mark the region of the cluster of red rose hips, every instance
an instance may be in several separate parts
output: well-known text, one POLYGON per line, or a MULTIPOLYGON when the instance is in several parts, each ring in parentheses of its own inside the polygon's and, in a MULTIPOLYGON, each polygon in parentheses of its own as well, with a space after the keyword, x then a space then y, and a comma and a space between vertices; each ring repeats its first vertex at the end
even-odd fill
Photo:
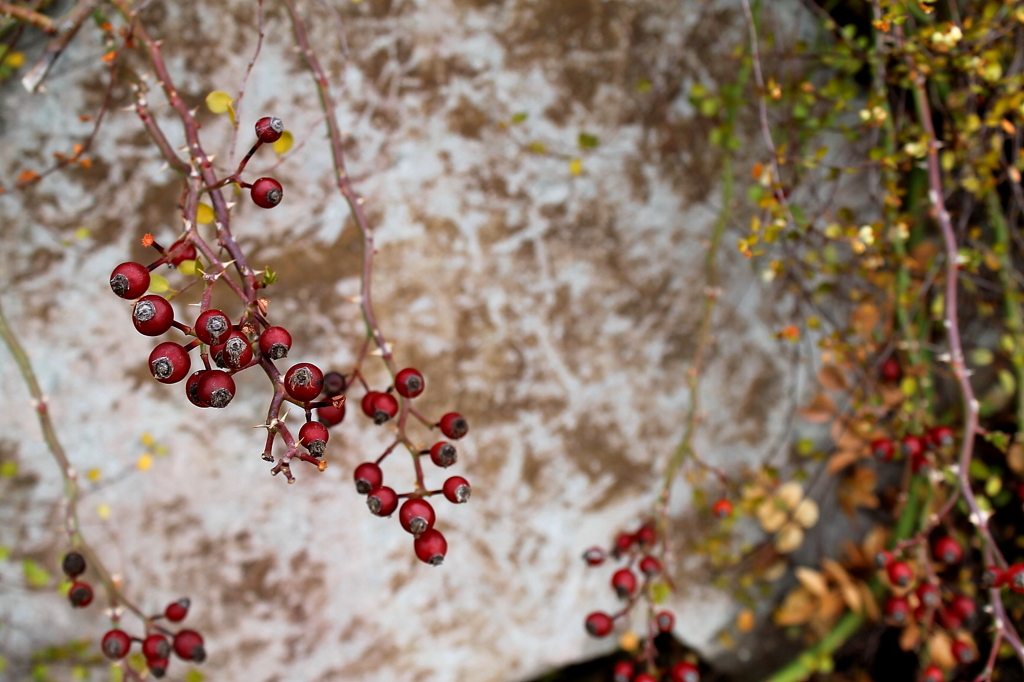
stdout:
MULTIPOLYGON (((419 457, 428 456, 437 467, 446 468, 457 462, 457 451, 453 444, 444 440, 436 442, 429 448, 413 452, 418 480, 414 490, 406 493, 397 493, 393 488, 383 485, 383 474, 380 464, 400 441, 396 440, 376 461, 362 463, 356 467, 353 478, 357 492, 367 496, 367 506, 374 515, 388 517, 398 509, 400 523, 405 530, 414 536, 414 551, 421 561, 435 566, 441 564, 447 551, 447 540, 434 526, 435 516, 434 507, 424 498, 440 494, 453 504, 465 503, 471 497, 470 483, 461 476, 450 476, 438 490, 425 490, 419 457), (399 509, 399 499, 406 499, 399 509)), ((416 368, 406 368, 396 373, 393 385, 386 391, 368 390, 361 402, 362 412, 380 426, 398 414, 399 404, 392 391, 409 401, 421 394, 425 388, 424 378, 416 368)), ((460 440, 468 431, 468 425, 464 417, 456 412, 446 413, 436 425, 447 439, 460 440)))
MULTIPOLYGON (((653 523, 645 523, 634 533, 621 533, 615 537, 614 545, 609 551, 596 546, 585 551, 582 558, 590 566, 601 566, 609 557, 626 563, 612 574, 610 584, 617 597, 626 603, 619 610, 611 614, 601 611, 592 612, 585 618, 585 628, 590 635, 601 638, 611 634, 616 619, 626 618, 639 599, 644 599, 651 604, 647 635, 649 643, 658 634, 671 632, 675 623, 674 613, 667 610, 654 611, 651 585, 663 572, 662 562, 652 554, 657 544, 657 534, 653 523)), ((657 678, 648 672, 636 672, 639 662, 619 661, 613 669, 614 682, 654 682, 657 678)), ((667 673, 672 682, 699 682, 699 671, 695 665, 686 661, 675 664, 667 673)), ((653 668, 653 660, 649 656, 645 668, 653 668)))
POLYGON ((913 473, 918 474, 925 473, 931 465, 929 458, 929 451, 941 451, 949 448, 954 442, 954 431, 948 426, 940 425, 929 429, 922 435, 906 434, 897 442, 889 438, 880 438, 873 441, 870 445, 870 449, 875 456, 885 461, 892 461, 899 453, 910 461, 913 473))
MULTIPOLYGON (((149 670, 156 678, 164 677, 167 669, 171 651, 183 660, 191 661, 198 664, 206 659, 203 637, 195 630, 183 629, 174 632, 157 624, 161 618, 174 623, 182 621, 187 615, 190 604, 189 599, 180 599, 167 605, 163 613, 147 618, 147 635, 143 638, 131 636, 119 628, 110 629, 102 638, 101 648, 105 656, 112 660, 121 660, 127 656, 134 642, 139 642, 149 670)), ((62 564, 63 571, 73 583, 67 595, 73 607, 84 608, 93 601, 93 590, 89 584, 79 579, 87 568, 85 559, 81 553, 72 551, 65 555, 62 564)))
MULTIPOLYGON (((912 619, 927 630, 935 626, 953 633, 976 614, 977 606, 973 598, 945 589, 931 579, 923 579, 915 586, 917 579, 915 569, 900 557, 898 552, 882 551, 875 555, 876 566, 886 574, 893 591, 884 606, 884 615, 892 625, 901 626, 909 624, 912 619)), ((1009 586, 1016 591, 1024 592, 1024 563, 1005 571, 997 567, 989 567, 983 575, 984 587, 1009 586)), ((959 564, 964 556, 963 546, 954 538, 946 535, 934 542, 931 548, 932 560, 948 566, 959 564)), ((953 657, 960 665, 967 665, 977 660, 977 653, 972 643, 955 637, 950 648, 953 657)), ((943 682, 945 675, 938 666, 929 665, 923 673, 922 680, 926 682, 943 682)))

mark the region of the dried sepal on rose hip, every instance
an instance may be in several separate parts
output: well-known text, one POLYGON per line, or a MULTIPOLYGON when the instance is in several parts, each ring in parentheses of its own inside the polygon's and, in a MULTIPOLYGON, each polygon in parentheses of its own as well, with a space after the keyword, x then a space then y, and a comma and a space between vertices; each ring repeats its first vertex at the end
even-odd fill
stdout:
POLYGON ((112 271, 110 279, 110 286, 113 292, 118 296, 125 299, 135 299, 145 294, 151 284, 151 276, 147 267, 137 262, 126 262, 120 264, 112 271))
POLYGON ((254 202, 262 208, 269 209, 274 207, 280 203, 283 197, 283 188, 281 184, 273 178, 264 177, 258 179, 252 184, 251 191, 251 197, 254 202))
POLYGON ((284 131, 284 126, 283 121, 279 118, 271 116, 259 118, 255 125, 255 132, 258 139, 263 143, 274 143, 280 138, 284 131))

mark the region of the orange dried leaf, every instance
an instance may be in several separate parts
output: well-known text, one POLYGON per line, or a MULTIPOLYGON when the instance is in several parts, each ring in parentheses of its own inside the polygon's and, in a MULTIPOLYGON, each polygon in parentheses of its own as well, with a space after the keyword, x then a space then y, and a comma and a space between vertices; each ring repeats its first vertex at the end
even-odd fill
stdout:
POLYGON ((764 168, 762 162, 756 162, 753 166, 751 170, 751 175, 752 179, 756 180, 760 179, 764 168))
POLYGON ((839 392, 846 391, 848 387, 845 376, 841 370, 836 366, 831 364, 826 364, 821 367, 818 374, 818 380, 824 390, 839 392))
POLYGON ((101 57, 102 61, 109 64, 115 59, 116 52, 112 51, 106 53, 101 57))
POLYGON ((776 334, 777 338, 784 339, 793 342, 797 342, 800 338, 800 329, 795 325, 791 324, 782 329, 776 334))
POLYGON ((873 621, 878 621, 881 617, 881 613, 879 607, 871 590, 864 582, 858 582, 857 586, 860 592, 863 602, 864 608, 864 613, 866 617, 873 621))
POLYGON ((815 619, 819 622, 829 626, 847 609, 844 600, 838 593, 830 592, 823 597, 815 615, 815 619))
POLYGON ((819 393, 813 397, 809 404, 800 410, 799 413, 802 418, 812 423, 825 423, 834 417, 836 413, 836 407, 834 402, 830 397, 823 393, 819 393))
POLYGON ((916 623, 911 620, 903 629, 900 635, 899 642, 900 648, 904 651, 910 651, 916 648, 920 642, 921 638, 921 632, 916 623))
POLYGON ((930 657, 933 663, 945 670, 950 670, 958 665, 951 651, 952 640, 947 633, 939 631, 933 634, 928 642, 928 648, 930 657))
POLYGON ((80 155, 84 149, 83 145, 81 143, 77 143, 73 145, 73 154, 76 156, 80 155))
POLYGON ((811 593, 801 586, 796 588, 788 594, 783 603, 775 613, 774 618, 776 624, 780 626, 799 625, 807 622, 815 613, 817 606, 817 601, 811 593))
POLYGON ((17 176, 17 181, 20 183, 30 183, 40 178, 39 174, 31 170, 24 170, 17 176))
POLYGON ((851 316, 851 325, 858 336, 865 340, 870 340, 872 332, 877 325, 880 318, 879 312, 877 308, 873 303, 868 302, 862 304, 855 309, 851 316))
POLYGON ((830 475, 834 475, 850 466, 860 458, 859 453, 848 450, 842 450, 831 456, 827 464, 827 471, 830 475))
POLYGON ((801 585, 811 593, 820 598, 824 597, 828 590, 827 583, 823 574, 810 568, 801 566, 795 569, 795 574, 801 585))
POLYGON ((739 631, 744 633, 749 632, 752 630, 755 624, 755 617, 753 611, 749 609, 744 609, 737 615, 736 626, 739 631))
POLYGON ((79 165, 84 168, 91 168, 92 163, 90 158, 86 157, 87 158, 84 158, 79 161, 79 165))

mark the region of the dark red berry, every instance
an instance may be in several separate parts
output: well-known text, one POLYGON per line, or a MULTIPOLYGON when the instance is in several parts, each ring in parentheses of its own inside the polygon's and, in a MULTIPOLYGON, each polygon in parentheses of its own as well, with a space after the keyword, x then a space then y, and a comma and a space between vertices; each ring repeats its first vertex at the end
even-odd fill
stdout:
POLYGON ((930 467, 930 463, 926 454, 923 454, 911 457, 911 464, 912 474, 919 475, 926 473, 930 467))
POLYGON ((262 208, 269 209, 278 205, 283 197, 283 189, 280 183, 272 178, 264 177, 256 180, 251 187, 251 196, 253 201, 262 208))
POLYGON ((670 672, 672 682, 699 682, 700 677, 698 669, 693 664, 686 662, 680 662, 673 666, 670 672))
POLYGON ((633 682, 657 682, 655 677, 648 673, 639 673, 633 680, 633 682))
POLYGON ((361 408, 364 414, 370 418, 374 418, 374 402, 379 394, 381 393, 376 391, 368 391, 363 397, 361 401, 361 408))
POLYGON ((286 357, 292 345, 292 339, 290 333, 285 329, 281 327, 269 327, 260 335, 259 342, 259 347, 262 354, 272 360, 277 360, 286 357))
POLYGON ((963 550, 959 542, 949 536, 945 536, 936 542, 933 549, 933 554, 936 560, 948 564, 958 563, 963 557, 963 550))
POLYGON ((1017 593, 1024 593, 1024 564, 1018 563, 1010 566, 1007 570, 1004 577, 1004 584, 1017 593))
POLYGON ((929 430, 928 435, 928 439, 933 447, 938 448, 945 448, 951 446, 954 441, 954 431, 949 427, 944 425, 940 425, 929 430))
POLYGON ((614 552, 616 556, 626 552, 631 548, 635 541, 634 536, 628 533, 621 533, 616 536, 614 552))
POLYGON ((962 665, 966 665, 972 663, 976 660, 977 656, 976 652, 970 644, 961 640, 957 640, 953 642, 951 649, 953 656, 958 663, 962 665))
POLYGON ((101 648, 105 656, 112 660, 119 660, 125 657, 131 648, 132 638, 123 631, 118 629, 114 629, 107 632, 104 636, 101 643, 101 648))
POLYGON ((212 346, 220 343, 226 339, 231 329, 231 323, 225 314, 219 310, 211 309, 200 314, 197 318, 192 332, 204 343, 212 346))
POLYGON ((304 424, 299 431, 299 437, 306 449, 315 457, 322 457, 324 453, 329 436, 328 428, 319 422, 310 421, 304 424))
POLYGON ((642 545, 649 546, 654 545, 656 538, 656 532, 653 525, 649 523, 644 523, 638 530, 634 536, 635 541, 642 545))
POLYGON ((982 572, 980 582, 983 589, 999 588, 1005 584, 1006 577, 1006 573, 1000 566, 987 566, 982 572))
POLYGON ((361 494, 368 494, 382 485, 382 472, 380 468, 376 463, 370 462, 366 462, 357 466, 354 472, 354 478, 357 491, 361 494))
POLYGON ((432 528, 435 521, 435 513, 430 503, 421 498, 409 498, 402 505, 399 511, 399 522, 406 531, 415 535, 419 535, 432 528))
POLYGON ((894 455, 895 449, 892 441, 886 438, 881 438, 873 441, 870 446, 872 454, 876 457, 885 461, 891 461, 894 455))
POLYGON ((68 597, 73 607, 79 608, 83 608, 89 605, 93 599, 93 591, 90 585, 84 582, 76 581, 71 586, 68 593, 68 597))
POLYGON ((631 682, 634 674, 634 665, 628 661, 618 661, 613 668, 613 682, 631 682))
POLYGON ((150 273, 147 267, 139 263, 133 262, 126 262, 119 265, 111 272, 110 285, 113 292, 121 298, 134 299, 143 295, 149 288, 151 281, 150 273))
POLYGON ((272 143, 277 141, 281 136, 284 130, 283 122, 280 118, 268 116, 260 118, 255 125, 255 131, 258 139, 263 143, 272 143))
POLYGON ((637 586, 637 580, 635 575, 629 568, 623 568, 615 572, 612 577, 611 584, 617 595, 621 599, 626 599, 633 595, 637 586))
POLYGON ((344 375, 335 371, 324 373, 324 385, 323 390, 326 397, 331 398, 338 396, 344 393, 347 386, 347 382, 344 375))
POLYGON ((902 625, 908 621, 910 613, 910 607, 908 602, 904 597, 893 597, 889 598, 885 605, 885 615, 893 624, 902 625))
POLYGON ((149 366, 152 376, 162 383, 167 384, 177 383, 185 378, 191 368, 191 361, 188 351, 178 343, 170 342, 164 342, 155 347, 149 357, 149 366))
POLYGON ((875 554, 874 559, 875 566, 880 570, 887 569, 894 560, 895 558, 892 552, 885 550, 880 550, 875 554))
POLYGON ((441 565, 446 554, 447 550, 447 542, 441 533, 433 528, 431 528, 415 538, 414 543, 414 550, 417 556, 420 560, 433 566, 441 565))
POLYGON ((896 357, 892 356, 883 361, 880 367, 880 375, 886 382, 894 383, 900 380, 902 376, 902 370, 899 361, 896 357))
POLYGON ((655 625, 660 632, 670 632, 674 626, 675 617, 670 611, 660 611, 655 617, 655 625))
POLYGON ((253 353, 249 339, 241 332, 233 330, 228 335, 221 343, 211 346, 210 351, 211 355, 218 366, 227 369, 240 369, 249 365, 253 357, 253 353))
POLYGON ((421 394, 425 387, 423 376, 419 371, 413 368, 407 368, 398 372, 395 378, 395 390, 402 396, 406 398, 414 398, 421 394))
POLYGON ((457 452, 455 447, 446 441, 439 441, 430 448, 430 457, 433 463, 439 467, 446 468, 456 462, 457 456, 457 452))
POLYGON ((162 297, 157 295, 147 295, 136 301, 133 311, 133 323, 135 327, 141 334, 149 336, 160 336, 170 329, 174 321, 173 309, 170 303, 162 297))
POLYGON ((377 393, 372 402, 373 412, 373 419, 376 425, 381 425, 396 415, 398 411, 398 402, 390 393, 377 393))
POLYGON ((448 438, 454 440, 458 440, 465 436, 468 431, 468 424, 464 417, 458 413, 452 412, 444 415, 438 424, 443 434, 448 438))
POLYGON ((167 619, 173 622, 180 622, 186 617, 190 606, 190 600, 183 598, 171 603, 166 608, 164 614, 167 619))
POLYGON ((86 571, 86 562, 82 554, 73 550, 65 555, 62 562, 62 569, 66 576, 73 580, 86 571))
POLYGON ((214 408, 224 408, 230 403, 234 396, 236 390, 235 383, 231 375, 226 372, 218 370, 211 370, 204 373, 199 379, 196 386, 196 397, 202 403, 214 408))
POLYGON ((317 408, 317 417, 320 422, 327 426, 333 426, 341 423, 344 419, 346 412, 346 404, 342 403, 339 408, 329 405, 317 408))
POLYGON ((920 437, 910 434, 904 436, 901 442, 901 449, 905 457, 911 458, 923 456, 924 451, 924 442, 920 437))
POLYGON ((605 561, 606 555, 604 550, 599 547, 595 546, 588 549, 583 553, 583 558, 589 566, 596 566, 600 565, 605 561))
POLYGON ((458 476, 454 476, 447 479, 444 483, 442 487, 443 494, 450 502, 458 504, 467 502, 471 495, 471 487, 469 483, 465 478, 458 476))
POLYGON ((149 669, 155 678, 161 678, 165 676, 169 662, 165 657, 164 659, 148 659, 146 662, 149 669))
POLYGON ((726 518, 732 515, 733 509, 732 503, 728 499, 722 498, 714 503, 712 507, 712 514, 719 518, 726 518))
POLYGON ((949 606, 951 610, 964 620, 971 618, 976 612, 977 607, 975 601, 965 595, 956 595, 951 600, 949 606))
POLYGON ((315 400, 321 393, 323 386, 323 374, 320 369, 310 363, 299 363, 290 368, 285 375, 284 379, 285 389, 290 396, 297 401, 304 402, 315 400))
POLYGON ((179 657, 185 660, 191 660, 197 663, 202 663, 206 657, 206 653, 203 644, 203 637, 197 632, 188 629, 179 631, 174 637, 173 646, 175 654, 179 657))
POLYGON ((945 682, 945 676, 941 668, 933 664, 926 667, 919 682, 945 682))
POLYGON ((145 657, 150 660, 155 660, 166 659, 170 656, 171 645, 167 638, 161 634, 152 634, 143 639, 142 652, 145 657))
POLYGON ((649 577, 653 576, 661 572, 662 567, 660 561, 654 557, 650 556, 645 556, 639 563, 638 567, 642 573, 649 577))
POLYGON ((952 631, 959 629, 962 625, 963 619, 958 613, 947 607, 941 607, 936 612, 937 620, 942 628, 952 631))
POLYGON ((199 382, 210 370, 198 370, 190 375, 186 382, 186 394, 190 402, 197 407, 207 408, 210 406, 198 398, 198 386, 199 382))
POLYGON ((901 588, 909 586, 913 578, 913 571, 909 565, 901 561, 892 561, 887 568, 888 577, 893 584, 901 588))
POLYGON ((603 612, 593 612, 586 617, 585 626, 588 633, 595 637, 605 637, 612 631, 613 625, 613 620, 609 615, 603 612))
POLYGON ((367 497, 367 505, 372 513, 378 516, 385 517, 390 516, 398 506, 398 497, 394 490, 389 487, 383 486, 379 486, 370 492, 367 497))
POLYGON ((941 601, 941 595, 937 586, 929 582, 923 582, 918 587, 916 591, 917 597, 925 607, 935 607, 939 605, 941 601))
POLYGON ((185 261, 197 259, 197 252, 195 246, 191 243, 186 243, 179 239, 168 249, 168 253, 175 253, 170 258, 170 263, 176 266, 185 261))

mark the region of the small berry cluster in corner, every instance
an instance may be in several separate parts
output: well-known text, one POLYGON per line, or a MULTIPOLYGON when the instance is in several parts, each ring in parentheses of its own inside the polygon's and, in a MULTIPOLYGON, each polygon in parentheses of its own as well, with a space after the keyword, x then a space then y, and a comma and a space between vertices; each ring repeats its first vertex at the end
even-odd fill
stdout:
MULTIPOLYGON (((149 671, 155 678, 162 678, 166 673, 172 651, 180 659, 200 664, 207 658, 202 635, 191 628, 174 631, 160 624, 161 619, 171 623, 179 623, 187 617, 190 601, 183 598, 168 604, 163 613, 143 618, 145 637, 133 637, 119 627, 120 609, 112 608, 111 612, 115 627, 105 633, 101 642, 101 649, 105 656, 113 661, 120 661, 130 653, 133 643, 139 643, 149 671)), ((62 563, 62 571, 73 582, 68 592, 68 598, 74 608, 85 608, 91 604, 94 597, 92 587, 81 578, 87 568, 87 562, 81 553, 73 551, 66 554, 62 563)), ((125 667, 132 679, 139 679, 134 670, 125 667)))
MULTIPOLYGON (((613 613, 598 611, 590 613, 585 620, 585 628, 590 635, 601 638, 611 634, 618 619, 626 620, 635 606, 642 601, 646 610, 647 632, 636 661, 618 661, 613 670, 614 682, 655 682, 657 670, 655 638, 660 634, 671 633, 675 624, 675 616, 671 611, 657 608, 657 603, 661 600, 659 588, 670 587, 670 580, 664 573, 663 561, 655 555, 664 550, 653 522, 646 522, 633 533, 621 533, 616 536, 613 547, 609 550, 595 546, 584 552, 583 559, 591 567, 601 566, 610 558, 626 564, 612 574, 610 584, 618 599, 623 602, 621 608, 613 613)), ((699 670, 693 662, 683 661, 673 665, 661 678, 675 682, 700 682, 699 670)))

